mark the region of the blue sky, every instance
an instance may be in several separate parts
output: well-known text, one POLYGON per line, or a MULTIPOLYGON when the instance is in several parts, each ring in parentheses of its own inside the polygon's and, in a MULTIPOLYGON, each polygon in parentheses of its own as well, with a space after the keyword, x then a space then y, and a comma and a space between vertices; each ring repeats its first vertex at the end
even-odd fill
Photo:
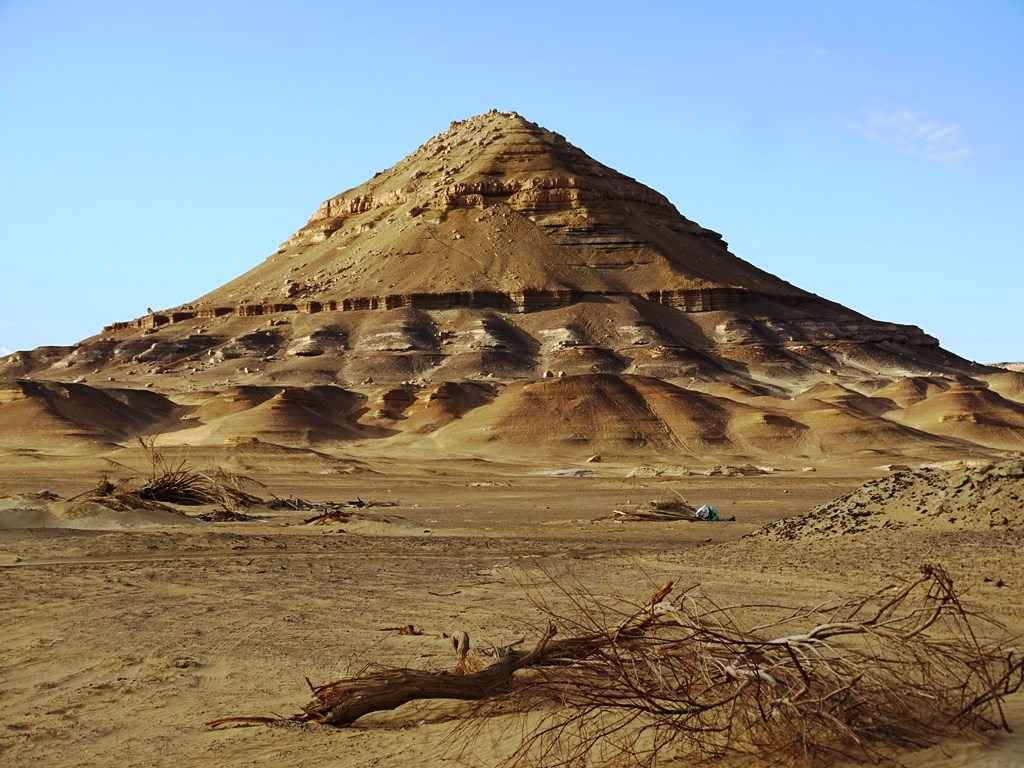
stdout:
POLYGON ((260 262, 307 219, 318 203, 393 164, 453 121, 494 108, 511 109, 560 133, 597 159, 663 192, 688 217, 722 233, 735 254, 802 287, 879 319, 920 325, 953 351, 978 361, 1024 360, 1021 305, 1024 293, 1024 3, 1019 0, 768 1, 590 2, 73 2, 0 0, 0 285, 0 350, 75 343, 107 324, 191 300, 260 262))

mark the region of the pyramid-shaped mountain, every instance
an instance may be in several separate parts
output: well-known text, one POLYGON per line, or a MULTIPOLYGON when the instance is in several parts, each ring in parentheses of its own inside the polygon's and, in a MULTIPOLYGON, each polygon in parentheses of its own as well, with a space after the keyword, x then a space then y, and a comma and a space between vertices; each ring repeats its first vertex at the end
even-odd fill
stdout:
POLYGON ((433 309, 470 304, 499 308, 532 309, 571 303, 593 295, 639 295, 663 304, 702 309, 735 304, 753 294, 806 299, 805 293, 731 255, 719 235, 684 218, 661 194, 597 162, 559 136, 515 115, 493 112, 458 123, 391 168, 362 185, 323 202, 307 224, 264 264, 199 300, 196 306, 320 302, 352 307, 409 306, 433 309))
POLYGON ((824 454, 938 454, 1024 449, 1021 374, 981 367, 950 354, 917 327, 879 322, 802 290, 733 255, 720 235, 689 220, 658 192, 594 160, 560 136, 513 113, 491 112, 459 122, 374 179, 323 202, 307 223, 257 267, 190 303, 110 326, 73 347, 45 347, 0 361, 0 433, 15 441, 34 423, 52 440, 115 444, 138 435, 157 435, 165 442, 214 444, 255 438, 284 445, 477 452, 654 452, 664 455, 809 458, 824 454))

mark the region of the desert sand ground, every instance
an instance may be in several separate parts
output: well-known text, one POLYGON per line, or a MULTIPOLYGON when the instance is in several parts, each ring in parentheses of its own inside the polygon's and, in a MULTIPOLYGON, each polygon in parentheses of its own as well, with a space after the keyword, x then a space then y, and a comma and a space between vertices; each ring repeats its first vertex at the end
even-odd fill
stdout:
MULTIPOLYGON (((596 594, 645 599, 668 578, 700 587, 720 602, 814 603, 839 595, 875 589, 929 561, 943 563, 956 580, 966 603, 1003 621, 1013 634, 1024 630, 1024 534, 1019 529, 877 530, 845 536, 782 541, 743 537, 763 524, 806 511, 884 473, 866 467, 837 467, 747 477, 626 478, 635 464, 593 463, 590 477, 547 477, 535 466, 497 462, 365 463, 352 474, 312 475, 292 466, 271 477, 274 494, 320 501, 387 500, 398 506, 365 510, 359 522, 339 527, 304 525, 308 511, 266 511, 258 521, 175 526, 150 523, 109 529, 23 527, 0 530, 0 763, 11 766, 269 766, 497 765, 511 743, 509 734, 479 739, 465 752, 455 730, 466 704, 424 702, 369 717, 346 729, 293 723, 209 730, 203 723, 219 716, 293 714, 309 700, 305 677, 318 684, 359 670, 369 663, 449 669, 455 659, 441 632, 467 631, 479 648, 534 634, 543 621, 523 584, 538 579, 540 569, 559 580, 574 579, 596 594), (711 502, 736 522, 614 522, 612 511, 675 492, 695 503, 711 502), (404 636, 387 629, 410 623, 425 631, 421 636, 404 636)), ((898 757, 905 766, 1024 766, 1024 694, 1008 700, 1008 716, 1017 733, 974 743, 955 742, 898 757)), ((35 460, 5 474, 0 493, 11 496, 45 487, 67 497, 95 483, 95 461, 62 461, 59 473, 35 460)))
MULTIPOLYGON (((383 173, 323 203, 303 227, 253 269, 191 302, 112 325, 71 347, 48 346, 4 356, 0 370, 0 766, 286 766, 497 765, 516 745, 507 717, 496 717, 469 751, 458 738, 467 706, 424 702, 367 717, 345 730, 296 723, 208 729, 212 718, 296 713, 310 699, 306 679, 321 684, 376 664, 450 670, 455 659, 444 633, 468 632, 478 650, 536 636, 547 622, 532 600, 557 597, 556 584, 574 583, 603 600, 618 595, 640 604, 669 579, 698 587, 718 603, 813 605, 906 579, 924 562, 945 564, 971 608, 991 614, 1017 636, 1024 630, 1024 469, 978 511, 964 492, 1003 481, 968 477, 926 488, 887 517, 885 493, 869 488, 855 506, 776 536, 744 537, 764 525, 809 511, 887 473, 879 466, 951 459, 1011 459, 1024 449, 1024 375, 964 361, 915 326, 875 321, 774 277, 731 253, 721 236, 684 217, 664 196, 592 159, 562 137, 512 113, 492 112, 459 122, 383 173), (84 507, 38 495, 44 488, 67 500, 140 461, 139 439, 171 453, 186 445, 197 468, 211 464, 262 483, 257 494, 322 502, 381 501, 340 526, 306 525, 307 511, 263 509, 249 522, 202 523, 172 511, 84 507), (732 523, 617 521, 615 511, 680 494, 694 505, 713 504, 732 523), (629 476, 643 461, 712 463, 780 463, 786 471, 758 474, 629 476), (411 624, 424 633, 403 636, 393 629, 411 624)), ((1011 734, 987 743, 949 743, 899 758, 905 766, 1024 766, 1024 739, 1011 734)), ((1024 729, 1024 695, 1007 702, 1011 723, 1024 729)))

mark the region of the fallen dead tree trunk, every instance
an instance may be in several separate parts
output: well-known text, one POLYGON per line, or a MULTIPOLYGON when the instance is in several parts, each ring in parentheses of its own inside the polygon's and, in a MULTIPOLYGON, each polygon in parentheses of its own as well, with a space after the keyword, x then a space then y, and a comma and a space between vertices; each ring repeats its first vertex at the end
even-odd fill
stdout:
MULTIPOLYGON (((508 690, 516 670, 529 666, 543 657, 555 630, 553 624, 535 648, 527 652, 509 649, 500 660, 475 673, 461 674, 459 669, 454 672, 407 669, 388 669, 370 673, 357 678, 337 681, 313 688, 314 698, 295 719, 337 726, 349 725, 364 715, 373 712, 391 710, 414 700, 428 699, 479 700, 508 690)), ((460 655, 464 665, 465 653, 460 655)))
POLYGON ((606 643, 610 638, 641 633, 657 617, 653 607, 670 593, 674 585, 670 582, 655 594, 648 606, 622 622, 613 630, 552 641, 558 630, 551 622, 535 647, 527 652, 511 647, 501 650, 499 660, 477 672, 466 673, 466 663, 469 646, 468 636, 452 639, 459 662, 454 672, 410 669, 385 669, 316 686, 309 685, 315 697, 301 712, 289 718, 244 717, 227 717, 209 721, 207 725, 214 728, 229 724, 266 723, 284 719, 301 722, 310 721, 340 727, 349 725, 361 717, 372 712, 392 710, 403 704, 422 699, 480 700, 509 691, 516 671, 528 667, 564 663, 585 658, 606 643))
MULTIPOLYGON (((1024 667, 1019 648, 980 641, 980 627, 991 623, 963 609, 943 568, 923 565, 919 577, 901 587, 832 605, 783 614, 759 623, 765 609, 740 606, 724 609, 687 591, 670 601, 671 582, 642 607, 609 623, 610 606, 587 593, 570 595, 577 612, 572 617, 541 607, 571 631, 559 639, 551 622, 531 651, 506 648, 493 663, 476 672, 467 672, 468 639, 455 643, 461 661, 454 672, 388 668, 314 687, 312 701, 289 720, 346 727, 364 715, 425 698, 484 701, 477 714, 539 711, 539 724, 509 758, 551 766, 595 764, 610 755, 648 766, 665 759, 704 760, 732 753, 823 765, 839 756, 862 758, 886 749, 931 745, 957 734, 1008 727, 1002 711, 1001 698, 1021 687, 1024 667)), ((209 726, 270 722, 274 719, 241 717, 212 720, 209 726)))

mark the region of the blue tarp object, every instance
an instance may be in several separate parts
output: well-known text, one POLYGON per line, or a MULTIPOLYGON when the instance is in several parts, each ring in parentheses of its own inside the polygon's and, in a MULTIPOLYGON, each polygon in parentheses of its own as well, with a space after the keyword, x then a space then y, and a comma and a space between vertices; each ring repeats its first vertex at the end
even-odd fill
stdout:
POLYGON ((715 507, 705 504, 698 508, 695 513, 696 516, 699 520, 713 522, 719 520, 719 512, 715 507))

